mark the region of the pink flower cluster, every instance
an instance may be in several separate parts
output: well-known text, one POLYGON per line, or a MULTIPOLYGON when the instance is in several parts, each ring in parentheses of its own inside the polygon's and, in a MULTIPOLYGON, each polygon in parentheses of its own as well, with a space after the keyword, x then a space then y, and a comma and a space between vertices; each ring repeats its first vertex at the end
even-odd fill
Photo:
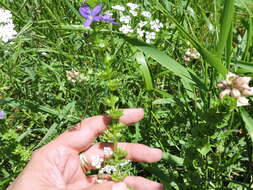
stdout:
POLYGON ((221 99, 225 97, 227 95, 234 97, 237 99, 237 106, 245 106, 249 105, 249 100, 245 97, 250 96, 252 96, 253 94, 253 87, 250 87, 249 84, 251 77, 241 77, 233 73, 229 72, 227 75, 226 80, 224 80, 218 83, 218 86, 221 90, 220 97, 221 99))

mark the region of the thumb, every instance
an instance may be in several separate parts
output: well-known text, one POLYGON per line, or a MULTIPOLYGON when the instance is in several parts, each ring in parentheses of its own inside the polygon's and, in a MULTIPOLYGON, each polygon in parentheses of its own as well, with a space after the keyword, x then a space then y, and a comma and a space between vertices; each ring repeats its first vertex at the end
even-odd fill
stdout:
POLYGON ((106 183, 94 185, 91 187, 84 189, 82 190, 128 190, 127 185, 125 183, 121 182, 119 183, 106 183))

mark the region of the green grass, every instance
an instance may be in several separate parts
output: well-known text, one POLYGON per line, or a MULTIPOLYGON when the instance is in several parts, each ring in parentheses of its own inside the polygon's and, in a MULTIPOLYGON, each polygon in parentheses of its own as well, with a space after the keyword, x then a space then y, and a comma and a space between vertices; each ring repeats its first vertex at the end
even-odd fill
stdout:
MULTIPOLYGON (((11 10, 19 35, 12 43, 0 44, 0 110, 6 111, 7 117, 0 121, 0 189, 5 189, 8 185, 22 170, 29 159, 32 151, 46 143, 83 118, 104 113, 107 109, 103 102, 110 93, 111 86, 116 86, 114 93, 120 100, 120 108, 141 107, 145 109, 145 118, 141 123, 129 128, 125 139, 130 142, 137 142, 160 148, 166 153, 163 160, 155 164, 136 164, 136 174, 162 182, 169 189, 250 189, 253 183, 252 106, 241 109, 233 106, 234 100, 230 98, 220 100, 217 82, 224 79, 228 70, 244 76, 252 76, 253 66, 252 18, 253 4, 251 0, 236 0, 212 1, 190 0, 186 1, 172 0, 164 0, 132 1, 153 12, 166 26, 154 44, 148 45, 130 36, 119 34, 116 26, 103 23, 95 23, 92 30, 85 29, 81 26, 84 21, 77 11, 82 4, 82 0, 34 0, 14 1, 0 0, 0 7, 11 10), (187 62, 182 59, 188 47, 195 47, 201 54, 201 59, 187 62), (66 71, 73 69, 81 72, 83 81, 73 83, 67 80, 66 71)), ((124 4, 129 1, 115 1, 103 0, 105 10, 116 4, 124 4)))

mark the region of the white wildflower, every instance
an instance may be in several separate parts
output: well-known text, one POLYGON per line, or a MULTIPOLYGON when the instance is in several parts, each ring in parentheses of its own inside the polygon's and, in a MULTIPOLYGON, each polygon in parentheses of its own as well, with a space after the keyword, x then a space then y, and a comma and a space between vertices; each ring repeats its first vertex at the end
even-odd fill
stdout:
POLYGON ((106 166, 102 168, 99 170, 99 174, 111 174, 116 171, 116 170, 115 166, 111 165, 106 165, 106 166))
POLYGON ((134 10, 129 10, 129 11, 134 17, 138 15, 138 13, 134 10))
POLYGON ((119 30, 120 31, 124 34, 132 33, 133 32, 133 28, 132 30, 131 26, 127 25, 124 25, 120 27, 119 30))
POLYGON ((157 18, 156 20, 150 21, 151 29, 157 31, 155 32, 159 32, 162 27, 163 29, 163 25, 157 18))
POLYGON ((10 11, 9 10, 5 10, 0 8, 0 24, 5 24, 12 23, 12 15, 10 11))
POLYGON ((142 38, 144 36, 145 32, 145 31, 140 28, 137 28, 137 34, 140 35, 138 36, 142 38))
POLYGON ((145 26, 145 25, 149 23, 146 21, 140 21, 138 24, 139 27, 141 28, 145 26))
POLYGON ((97 155, 96 156, 92 156, 91 159, 92 160, 91 165, 97 169, 101 168, 101 165, 104 161, 105 160, 97 155))
POLYGON ((147 18, 151 18, 152 15, 151 14, 149 11, 143 11, 142 10, 141 15, 147 18))
POLYGON ((154 32, 146 32, 146 41, 147 43, 151 43, 151 41, 156 39, 156 33, 154 32))
POLYGON ((15 27, 13 23, 10 23, 6 24, 0 24, 0 39, 5 43, 6 43, 11 40, 14 39, 17 34, 17 33, 14 28, 15 27))
POLYGON ((0 8, 0 40, 1 40, 5 43, 6 43, 11 40, 14 39, 17 34, 16 30, 15 29, 15 25, 13 24, 12 15, 10 11, 9 10, 5 10, 0 8))
POLYGON ((104 151, 105 155, 110 156, 113 154, 113 150, 109 147, 104 147, 104 151))
POLYGON ((120 22, 127 24, 129 24, 131 21, 131 17, 127 15, 121 15, 120 20, 119 18, 120 22))
POLYGON ((127 3, 127 6, 132 10, 134 10, 138 8, 140 6, 137 4, 131 3, 127 3))
POLYGON ((120 5, 114 5, 116 6, 112 6, 112 9, 120 11, 125 11, 125 7, 124 7, 120 5))

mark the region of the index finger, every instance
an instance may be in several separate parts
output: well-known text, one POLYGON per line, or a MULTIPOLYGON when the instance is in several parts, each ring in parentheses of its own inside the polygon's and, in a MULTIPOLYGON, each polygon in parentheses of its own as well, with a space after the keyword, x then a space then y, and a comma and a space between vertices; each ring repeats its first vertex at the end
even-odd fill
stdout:
MULTIPOLYGON (((103 115, 99 115, 82 120, 81 122, 74 127, 74 130, 68 130, 66 131, 57 138, 56 138, 54 142, 57 143, 64 145, 80 152, 84 151, 86 149, 95 141, 97 137, 101 134, 107 129, 107 125, 110 123, 111 119, 109 116, 103 115)), ((139 121, 143 118, 144 114, 144 109, 139 109, 133 108, 131 109, 124 109, 123 112, 123 116, 119 118, 119 121, 127 125, 138 122, 139 121)))

